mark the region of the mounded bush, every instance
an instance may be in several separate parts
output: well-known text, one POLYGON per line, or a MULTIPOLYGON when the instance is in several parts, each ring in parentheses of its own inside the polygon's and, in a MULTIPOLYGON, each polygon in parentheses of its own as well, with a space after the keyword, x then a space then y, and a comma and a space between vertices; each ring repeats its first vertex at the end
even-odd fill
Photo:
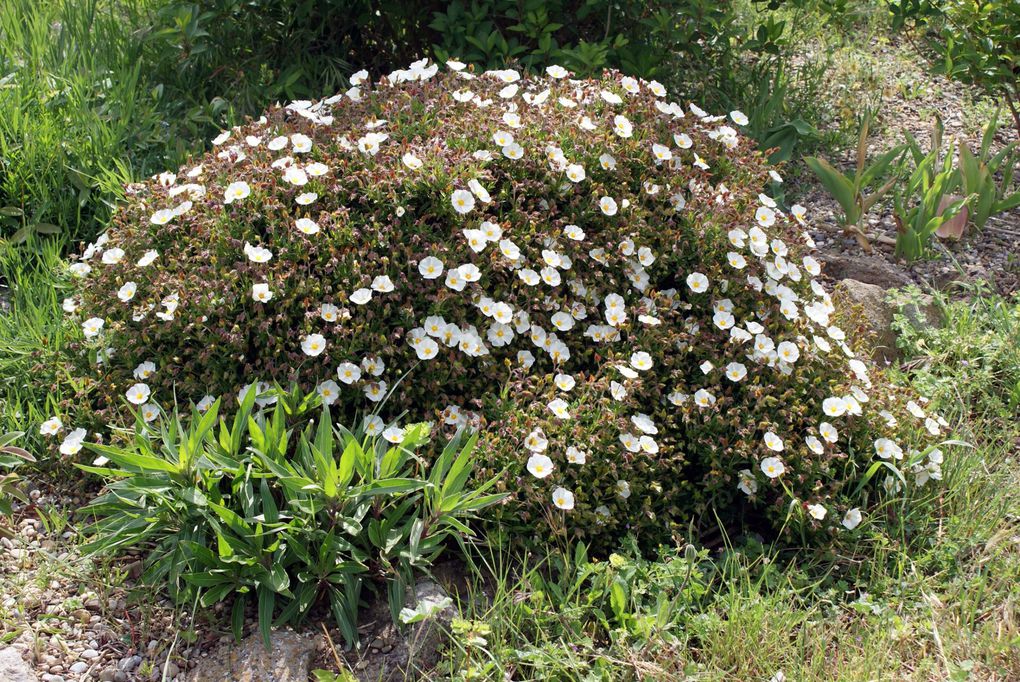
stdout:
POLYGON ((296 102, 216 138, 214 151, 193 165, 136 187, 102 239, 73 266, 83 285, 67 306, 81 320, 85 340, 77 368, 97 416, 113 420, 133 403, 150 419, 175 401, 200 405, 279 382, 318 389, 342 423, 357 418, 371 432, 401 419, 483 424, 481 476, 505 471, 500 486, 514 495, 499 513, 510 528, 610 541, 627 531, 651 542, 697 522, 731 518, 751 508, 755 522, 825 537, 854 528, 877 499, 939 474, 940 455, 922 442, 943 427, 860 355, 852 318, 838 315, 820 282, 800 206, 784 212, 763 191, 781 180, 738 130, 744 115, 713 116, 650 83, 608 73, 600 80, 576 81, 554 66, 544 78, 417 64, 319 103, 296 102))

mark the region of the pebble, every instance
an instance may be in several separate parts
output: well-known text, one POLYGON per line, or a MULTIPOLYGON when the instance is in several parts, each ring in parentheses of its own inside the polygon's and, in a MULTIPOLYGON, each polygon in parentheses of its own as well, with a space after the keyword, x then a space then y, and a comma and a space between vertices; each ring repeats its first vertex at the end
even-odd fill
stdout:
POLYGON ((86 649, 79 655, 83 658, 88 659, 94 659, 100 656, 99 652, 94 649, 86 649))
POLYGON ((84 673, 89 667, 87 663, 80 661, 71 665, 68 671, 72 673, 79 674, 84 673))
POLYGON ((104 670, 100 673, 98 678, 100 682, 115 682, 118 674, 126 677, 126 675, 119 671, 114 668, 109 668, 104 670))
POLYGON ((121 660, 118 665, 119 670, 126 672, 130 672, 139 666, 142 661, 141 656, 135 655, 126 657, 121 660))
POLYGON ((42 676, 43 682, 65 682, 63 677, 58 675, 52 675, 48 674, 42 676))

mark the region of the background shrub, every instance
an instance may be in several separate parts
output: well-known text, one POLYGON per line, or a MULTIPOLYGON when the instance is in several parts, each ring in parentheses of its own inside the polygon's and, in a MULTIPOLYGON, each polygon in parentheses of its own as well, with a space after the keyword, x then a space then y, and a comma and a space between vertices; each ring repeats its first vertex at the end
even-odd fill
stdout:
POLYGON ((297 382, 307 391, 318 388, 344 417, 382 414, 378 429, 406 413, 456 426, 479 420, 491 426, 481 447, 486 476, 510 467, 502 488, 518 497, 512 514, 528 529, 549 529, 602 541, 633 529, 651 541, 714 510, 736 517, 738 498, 763 510, 773 526, 835 534, 848 507, 867 504, 879 470, 902 480, 902 470, 925 465, 926 450, 915 451, 918 421, 937 434, 942 426, 914 403, 912 416, 894 420, 907 400, 854 354, 852 321, 839 329, 829 297, 812 275, 818 264, 804 254, 797 210, 783 213, 761 190, 775 180, 758 152, 722 118, 669 101, 660 85, 608 74, 602 80, 522 79, 516 71, 436 73, 421 63, 320 106, 297 103, 217 138, 217 150, 195 166, 139 186, 108 232, 74 267, 85 284, 68 306, 87 333, 77 367, 99 416, 114 419, 125 394, 153 417, 174 399, 204 405, 268 381, 297 382), (902 444, 895 460, 875 460, 874 439, 887 433, 902 444), (538 478, 525 470, 530 451, 553 458, 554 475, 538 478), (766 478, 762 466, 774 455, 785 461, 786 474, 766 478), (427 258, 437 258, 447 269, 438 280, 422 276, 427 258), (820 422, 835 423, 840 436, 823 446, 820 422), (360 377, 348 386, 344 362, 359 366, 360 377), (453 268, 479 281, 444 282, 453 268), (730 363, 743 364, 747 376, 725 377, 730 363), (515 339, 501 346, 496 330, 515 339))

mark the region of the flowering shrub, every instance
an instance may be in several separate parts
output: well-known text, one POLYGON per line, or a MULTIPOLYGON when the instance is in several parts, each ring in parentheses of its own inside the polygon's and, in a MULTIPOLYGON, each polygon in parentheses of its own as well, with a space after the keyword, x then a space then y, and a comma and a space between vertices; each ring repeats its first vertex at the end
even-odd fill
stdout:
MULTIPOLYGON (((362 72, 351 90, 318 103, 296 102, 215 138, 216 150, 197 164, 138 186, 107 232, 71 267, 83 286, 64 306, 80 320, 85 341, 78 374, 89 377, 94 409, 110 417, 126 397, 149 420, 175 399, 207 408, 215 399, 294 381, 349 418, 359 413, 369 434, 383 432, 404 414, 449 425, 483 424, 481 476, 504 471, 500 489, 514 493, 506 521, 598 540, 633 530, 655 539, 712 508, 724 516, 752 505, 774 525, 831 535, 857 526, 882 479, 892 495, 914 468, 918 481, 939 475, 940 453, 923 445, 919 425, 936 435, 944 425, 895 388, 857 350, 852 318, 841 321, 818 277, 802 206, 782 211, 762 189, 782 179, 738 132, 745 115, 716 116, 670 99, 662 85, 608 73, 600 80, 574 81, 562 67, 549 67, 547 78, 523 78, 513 69, 478 73, 452 61, 444 71, 421 61, 371 84, 362 72)), ((81 448, 82 432, 66 451, 81 448)))

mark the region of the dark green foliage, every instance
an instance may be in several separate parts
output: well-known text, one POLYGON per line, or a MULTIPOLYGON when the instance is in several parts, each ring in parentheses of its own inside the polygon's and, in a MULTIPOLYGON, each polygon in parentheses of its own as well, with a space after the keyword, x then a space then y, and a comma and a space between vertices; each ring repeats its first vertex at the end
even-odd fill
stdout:
POLYGON ((232 417, 220 416, 218 401, 203 414, 193 410, 189 420, 176 415, 152 429, 139 418, 134 437, 124 446, 89 445, 103 459, 81 469, 105 477, 108 488, 84 512, 95 519, 89 551, 102 554, 117 553, 132 547, 150 548, 144 580, 188 604, 196 597, 204 608, 233 597, 233 626, 238 637, 246 605, 257 606, 260 627, 267 640, 271 624, 300 622, 317 603, 328 606, 349 643, 355 641, 358 608, 363 587, 388 593, 394 615, 401 609, 406 586, 416 572, 428 568, 452 536, 461 544, 472 535, 464 520, 504 497, 484 493, 491 483, 472 490, 466 486, 473 468, 475 436, 464 440, 459 432, 430 466, 414 454, 430 437, 427 424, 409 426, 398 446, 335 426, 315 395, 277 391, 275 408, 253 411, 256 391, 251 391, 232 417))

